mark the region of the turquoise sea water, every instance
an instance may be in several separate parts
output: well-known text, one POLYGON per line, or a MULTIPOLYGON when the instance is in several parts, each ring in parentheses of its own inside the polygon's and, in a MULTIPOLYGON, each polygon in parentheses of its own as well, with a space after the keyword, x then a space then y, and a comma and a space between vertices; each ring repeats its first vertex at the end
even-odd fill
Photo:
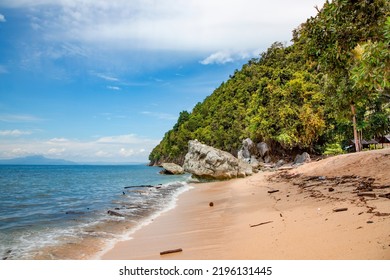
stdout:
POLYGON ((188 189, 187 182, 189 175, 171 176, 159 174, 160 168, 141 165, 107 166, 89 166, 85 165, 65 166, 0 166, 0 259, 32 259, 36 258, 53 259, 68 259, 85 257, 83 246, 88 248, 89 253, 100 251, 102 246, 110 241, 120 239, 125 234, 166 209, 173 206, 175 197, 178 193, 188 189), (110 209, 123 216, 115 216, 107 214, 110 209))

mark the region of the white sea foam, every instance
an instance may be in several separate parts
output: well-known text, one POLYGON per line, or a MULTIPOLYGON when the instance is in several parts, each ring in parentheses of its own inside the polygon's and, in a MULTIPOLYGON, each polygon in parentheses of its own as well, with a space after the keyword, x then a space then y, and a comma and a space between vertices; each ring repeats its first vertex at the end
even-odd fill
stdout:
POLYGON ((133 227, 127 232, 121 235, 114 239, 108 240, 106 244, 105 248, 95 255, 92 259, 99 259, 109 251, 114 248, 115 244, 121 241, 125 241, 133 239, 132 235, 139 230, 144 227, 150 224, 157 218, 163 214, 173 209, 177 206, 177 202, 180 195, 188 191, 193 188, 193 187, 186 183, 182 182, 175 182, 166 184, 167 186, 172 185, 180 186, 171 196, 168 201, 164 201, 166 204, 166 206, 139 221, 135 227, 133 227))

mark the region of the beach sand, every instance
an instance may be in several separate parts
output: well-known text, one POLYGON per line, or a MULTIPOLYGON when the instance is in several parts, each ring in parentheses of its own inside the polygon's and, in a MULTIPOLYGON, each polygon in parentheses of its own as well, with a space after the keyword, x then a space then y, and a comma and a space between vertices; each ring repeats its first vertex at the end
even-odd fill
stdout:
POLYGON ((306 164, 297 168, 272 172, 262 172, 246 178, 211 183, 195 184, 192 189, 182 194, 178 199, 177 207, 159 216, 151 223, 132 234, 132 239, 119 242, 98 258, 104 259, 133 259, 148 260, 182 259, 199 260, 254 259, 274 259, 278 260, 305 259, 323 260, 356 259, 390 259, 390 198, 377 196, 390 193, 390 149, 385 149, 333 157, 306 164), (160 252, 179 248, 183 251, 161 256, 160 252), (367 196, 358 196, 357 192, 372 193, 367 196), (340 208, 347 208, 346 211, 334 212, 340 208), (268 193, 274 189, 278 192, 268 193))

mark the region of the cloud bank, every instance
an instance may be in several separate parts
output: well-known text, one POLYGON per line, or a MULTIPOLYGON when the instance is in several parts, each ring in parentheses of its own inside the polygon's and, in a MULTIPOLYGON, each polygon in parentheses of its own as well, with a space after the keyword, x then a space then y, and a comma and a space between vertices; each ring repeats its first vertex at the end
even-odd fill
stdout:
POLYGON ((278 40, 289 40, 292 28, 296 27, 309 16, 315 14, 314 5, 322 6, 324 0, 293 1, 287 0, 236 0, 190 0, 186 1, 168 0, 129 1, 125 0, 106 1, 102 0, 89 1, 75 0, 59 0, 55 1, 43 0, 38 1, 26 0, 5 0, 1 5, 6 7, 21 8, 35 8, 29 10, 34 12, 33 22, 35 27, 43 32, 45 37, 51 40, 74 42, 96 46, 102 46, 122 50, 176 51, 187 52, 209 53, 210 57, 205 59, 205 63, 212 60, 229 62, 229 57, 221 57, 220 51, 228 49, 235 53, 263 48, 278 40))
MULTIPOLYGON (((60 158, 80 162, 146 162, 149 154, 154 147, 158 144, 158 140, 151 139, 132 134, 125 135, 107 136, 88 141, 83 141, 75 139, 59 138, 53 138, 45 141, 39 140, 14 138, 8 140, 3 138, 0 143, 0 158, 11 158, 38 154, 53 158, 60 158)), ((20 136, 28 134, 22 131, 14 130, 8 131, 0 131, 0 136, 20 136)))

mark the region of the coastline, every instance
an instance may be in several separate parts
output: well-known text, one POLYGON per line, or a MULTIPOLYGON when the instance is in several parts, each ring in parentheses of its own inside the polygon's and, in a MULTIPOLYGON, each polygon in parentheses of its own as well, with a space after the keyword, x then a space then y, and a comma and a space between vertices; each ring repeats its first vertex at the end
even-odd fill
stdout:
MULTIPOLYGON (((313 259, 317 260, 330 259, 360 259, 367 260, 390 259, 390 237, 388 231, 390 227, 390 206, 387 198, 369 199, 363 203, 352 194, 347 186, 341 186, 334 196, 320 195, 313 195, 313 191, 299 186, 291 181, 278 178, 279 174, 297 174, 316 175, 321 174, 326 176, 343 174, 365 176, 365 172, 377 177, 379 184, 390 184, 390 177, 383 174, 388 166, 382 168, 374 174, 370 168, 362 169, 361 165, 348 163, 359 161, 366 166, 371 162, 374 166, 378 164, 377 158, 388 158, 390 150, 366 154, 342 156, 342 164, 348 171, 341 168, 338 173, 333 170, 337 165, 333 158, 311 163, 289 171, 263 172, 246 178, 193 185, 192 189, 180 195, 175 208, 162 214, 149 224, 133 233, 130 240, 121 241, 97 258, 115 260, 131 259, 138 260, 178 260, 182 259, 197 260, 260 259, 313 259), (182 252, 160 256, 160 252, 180 248, 182 252), (334 208, 348 208, 348 211, 334 212, 334 208), (279 190, 274 193, 268 193, 269 190, 279 190), (369 211, 370 207, 379 211, 369 211), (211 201, 215 206, 208 206, 211 201)), ((321 186, 322 191, 327 193, 327 187, 321 186)))

